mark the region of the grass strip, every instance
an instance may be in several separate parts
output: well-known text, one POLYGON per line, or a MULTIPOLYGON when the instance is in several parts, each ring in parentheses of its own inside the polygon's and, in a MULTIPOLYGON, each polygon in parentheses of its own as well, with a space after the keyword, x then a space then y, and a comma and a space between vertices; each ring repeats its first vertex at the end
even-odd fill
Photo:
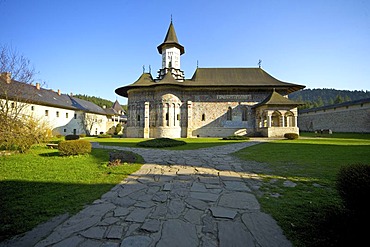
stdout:
POLYGON ((38 146, 33 148, 27 154, 17 154, 9 156, 0 156, 0 240, 28 231, 37 225, 53 217, 67 212, 72 214, 81 210, 83 206, 91 203, 97 199, 130 174, 138 170, 142 166, 139 164, 132 164, 121 166, 111 167, 107 167, 109 156, 109 150, 97 149, 93 149, 91 154, 85 155, 62 157, 58 155, 58 150, 38 146))

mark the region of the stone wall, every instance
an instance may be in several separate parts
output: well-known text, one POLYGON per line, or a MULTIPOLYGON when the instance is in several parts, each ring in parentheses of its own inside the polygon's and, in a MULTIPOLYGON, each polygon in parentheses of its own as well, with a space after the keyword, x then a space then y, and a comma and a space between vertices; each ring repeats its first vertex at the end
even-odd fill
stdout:
MULTIPOLYGON (((128 108, 127 137, 143 137, 143 133, 151 138, 156 138, 165 136, 170 138, 189 137, 223 137, 237 134, 238 135, 252 134, 257 131, 256 120, 256 110, 254 106, 261 102, 272 93, 268 91, 253 91, 249 90, 212 88, 202 89, 181 88, 173 86, 162 86, 144 90, 133 89, 128 92, 128 108), (145 119, 147 119, 147 127, 145 127, 145 119), (147 111, 145 111, 145 104, 147 104, 147 111)), ((270 135, 277 136, 284 132, 284 129, 267 132, 266 136, 270 135)), ((294 132, 299 132, 297 127, 294 132)))
POLYGON ((305 110, 300 112, 298 118, 298 125, 301 131, 313 131, 323 129, 330 129, 334 132, 351 132, 370 133, 370 102, 361 102, 354 104, 343 104, 335 106, 329 107, 324 107, 315 109, 305 110))

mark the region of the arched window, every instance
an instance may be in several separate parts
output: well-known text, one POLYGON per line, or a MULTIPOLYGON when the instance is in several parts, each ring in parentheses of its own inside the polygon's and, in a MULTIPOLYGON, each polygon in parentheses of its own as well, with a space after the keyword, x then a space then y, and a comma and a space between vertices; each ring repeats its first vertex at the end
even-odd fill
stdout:
POLYGON ((203 112, 202 116, 201 121, 205 121, 205 114, 203 112))
POLYGON ((165 116, 166 122, 166 126, 169 126, 169 105, 167 102, 165 108, 166 106, 166 112, 165 116))
POLYGON ((285 127, 295 127, 295 118, 293 113, 289 111, 287 112, 286 113, 284 117, 285 123, 285 127))
POLYGON ((271 122, 271 127, 280 127, 282 126, 281 119, 281 113, 278 111, 274 111, 272 114, 271 118, 272 124, 271 122))
POLYGON ((246 115, 248 115, 248 111, 246 107, 243 107, 242 110, 242 121, 247 121, 248 120, 248 116, 246 115))

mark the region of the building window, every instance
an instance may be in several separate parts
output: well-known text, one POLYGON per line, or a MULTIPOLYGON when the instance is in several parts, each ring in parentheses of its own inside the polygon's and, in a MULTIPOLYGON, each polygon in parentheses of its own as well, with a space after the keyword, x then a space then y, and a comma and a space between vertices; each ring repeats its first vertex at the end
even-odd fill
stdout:
POLYGON ((66 118, 68 118, 68 111, 66 114, 66 118))
POLYGON ((75 120, 77 118, 77 114, 75 112, 74 117, 75 120))
POLYGON ((137 121, 140 122, 140 115, 137 115, 137 121))
POLYGON ((59 117, 59 111, 56 112, 56 117, 59 117))
POLYGON ((179 121, 180 119, 180 114, 177 114, 176 120, 179 121))
POLYGON ((230 107, 228 107, 227 115, 227 119, 228 121, 232 121, 232 108, 230 107))
POLYGON ((205 114, 203 112, 202 116, 201 121, 205 121, 205 114))
POLYGON ((77 131, 76 133, 76 129, 73 129, 73 134, 76 135, 77 131))
POLYGON ((14 109, 15 107, 15 103, 13 101, 11 104, 11 108, 14 109))
POLYGON ((63 129, 64 134, 67 130, 68 129, 63 129))
POLYGON ((242 110, 242 121, 247 121, 248 119, 247 118, 248 112, 246 107, 245 106, 242 110))
POLYGON ((98 133, 98 129, 96 127, 95 134, 96 136, 98 133))
POLYGON ((34 106, 31 106, 31 110, 34 111, 34 106))
POLYGON ((47 110, 45 110, 45 116, 48 116, 49 115, 49 111, 47 110))

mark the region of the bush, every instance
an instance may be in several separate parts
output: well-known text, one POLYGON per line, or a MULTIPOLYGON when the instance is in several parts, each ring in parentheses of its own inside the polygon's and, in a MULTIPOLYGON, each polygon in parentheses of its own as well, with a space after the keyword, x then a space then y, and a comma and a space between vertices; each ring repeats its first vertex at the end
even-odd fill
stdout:
POLYGON ((47 139, 51 137, 51 131, 47 124, 40 120, 36 119, 32 117, 23 117, 22 119, 14 118, 8 115, 0 114, 0 150, 16 150, 23 153, 29 150, 33 144, 41 143, 46 141, 47 139))
POLYGON ((295 133, 285 133, 284 136, 285 138, 290 140, 294 140, 299 138, 299 135, 295 133))
POLYGON ((78 135, 66 135, 65 138, 65 140, 77 140, 81 137, 78 135))
POLYGON ((89 141, 85 140, 67 140, 69 141, 64 141, 60 142, 58 146, 59 152, 60 155, 63 156, 78 155, 83 154, 87 154, 91 152, 91 144, 89 141))
POLYGON ((100 134, 96 137, 101 138, 112 138, 112 135, 106 134, 100 134))
POLYGON ((119 123, 118 123, 115 128, 114 135, 118 135, 120 133, 122 129, 122 125, 119 123))
POLYGON ((338 173, 337 178, 337 183, 336 185, 338 192, 342 199, 346 208, 353 212, 353 213, 361 215, 365 213, 369 215, 370 205, 369 197, 370 185, 370 165, 360 164, 354 164, 350 165, 341 167, 338 173))
POLYGON ((222 140, 249 140, 250 138, 246 136, 245 136, 231 135, 233 136, 223 137, 222 140))
POLYGON ((157 138, 155 139, 149 140, 137 143, 137 146, 144 147, 159 148, 168 147, 172 147, 184 145, 186 144, 186 142, 172 139, 168 138, 157 138))

